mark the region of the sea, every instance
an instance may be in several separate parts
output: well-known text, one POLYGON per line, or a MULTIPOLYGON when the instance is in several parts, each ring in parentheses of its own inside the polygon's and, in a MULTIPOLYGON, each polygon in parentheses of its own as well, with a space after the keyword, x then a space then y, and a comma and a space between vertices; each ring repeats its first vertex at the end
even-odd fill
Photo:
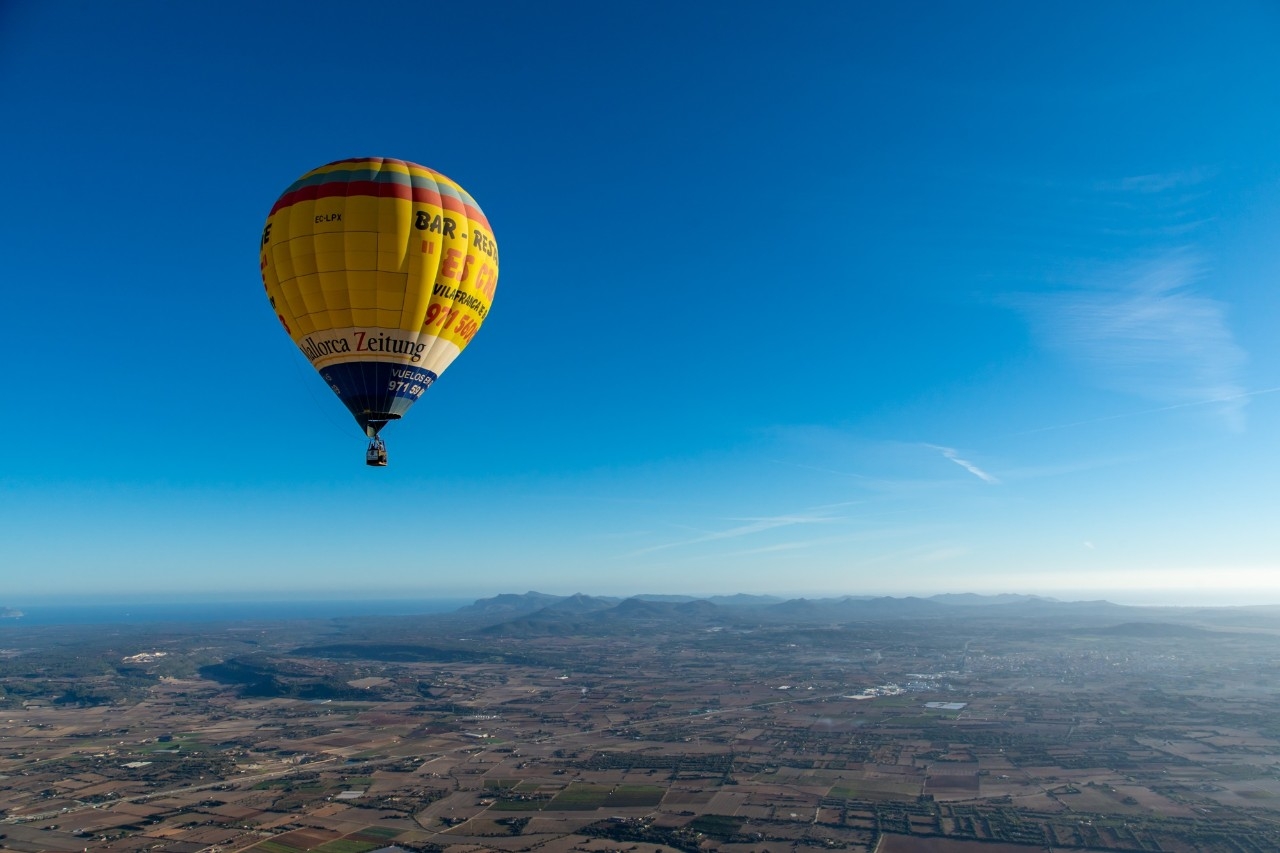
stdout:
POLYGON ((329 619, 382 616, 404 616, 447 613, 473 603, 475 598, 460 599, 315 600, 155 601, 107 601, 66 603, 53 601, 0 605, 0 633, 8 628, 51 625, 142 624, 158 623, 271 622, 305 619, 329 619))

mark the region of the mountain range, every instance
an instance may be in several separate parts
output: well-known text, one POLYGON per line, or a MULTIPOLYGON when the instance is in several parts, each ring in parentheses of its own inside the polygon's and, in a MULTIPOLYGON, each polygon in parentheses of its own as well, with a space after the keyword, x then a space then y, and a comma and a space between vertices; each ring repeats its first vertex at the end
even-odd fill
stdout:
POLYGON ((1069 602, 1033 595, 944 594, 925 597, 853 596, 812 599, 740 594, 702 597, 675 595, 641 595, 625 598, 581 594, 558 596, 531 591, 524 594, 505 594, 479 600, 452 614, 479 626, 485 633, 511 636, 594 633, 661 623, 697 629, 748 629, 754 626, 790 624, 815 626, 905 620, 917 621, 981 620, 1032 628, 1047 619, 1059 625, 1152 633, 1155 629, 1131 626, 1158 625, 1204 625, 1215 628, 1267 623, 1280 627, 1277 611, 1253 612, 1254 608, 1182 608, 1125 606, 1102 600, 1069 602))

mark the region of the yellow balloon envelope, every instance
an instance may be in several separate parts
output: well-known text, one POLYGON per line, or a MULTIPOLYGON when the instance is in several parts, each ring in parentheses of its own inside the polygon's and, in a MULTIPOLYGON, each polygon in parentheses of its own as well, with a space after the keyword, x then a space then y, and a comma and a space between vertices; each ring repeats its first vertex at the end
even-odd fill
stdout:
POLYGON ((311 171, 292 184, 273 206, 262 234, 260 265, 268 299, 285 330, 371 438, 390 420, 399 419, 470 342, 490 311, 498 276, 498 248, 487 220, 472 197, 456 183, 435 171, 400 159, 360 158, 334 162, 311 171))

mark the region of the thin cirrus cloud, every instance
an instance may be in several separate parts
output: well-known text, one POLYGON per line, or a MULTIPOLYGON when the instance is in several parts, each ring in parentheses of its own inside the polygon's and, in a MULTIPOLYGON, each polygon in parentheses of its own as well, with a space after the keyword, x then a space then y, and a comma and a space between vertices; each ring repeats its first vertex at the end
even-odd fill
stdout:
POLYGON ((1202 166, 1169 172, 1127 176, 1117 180, 1096 182, 1095 189, 1103 191, 1116 191, 1124 193, 1164 193, 1171 190, 1182 190, 1203 184, 1219 174, 1217 168, 1209 166, 1202 166))
MULTIPOLYGON (((1044 426, 1008 434, 1012 436, 1019 436, 1096 424, 1112 421, 1187 408, 1208 406, 1226 403, 1244 402, 1251 398, 1280 392, 1280 387, 1273 387, 1238 393, 1222 397, 1215 397, 1121 413, 1083 420, 1044 426)), ((1100 467, 1100 464, 1113 464, 1132 460, 1126 459, 1117 459, 1098 463, 1091 463, 1086 467, 1100 467)), ((1080 467, 1074 466, 1069 470, 1084 470, 1080 467)))
POLYGON ((939 452, 947 459, 953 462, 988 484, 999 484, 999 479, 985 471, 972 462, 960 457, 955 449, 947 447, 929 444, 923 446, 939 452))
POLYGON ((1206 400, 1219 401, 1219 410, 1232 428, 1243 427, 1243 410, 1249 395, 1238 377, 1247 359, 1228 326, 1225 303, 1196 292, 1192 287, 1205 276, 1204 264, 1188 252, 1174 252, 1151 261, 1118 269, 1079 289, 1013 298, 1010 302, 1023 313, 1042 344, 1082 369, 1099 386, 1166 404, 1183 404, 1206 400))
MULTIPOLYGON (((782 542, 713 555, 715 559, 733 558, 800 550, 855 545, 866 547, 878 541, 916 540, 933 534, 928 528, 913 526, 888 527, 880 526, 826 536, 782 542)), ((954 556, 953 549, 939 548, 929 551, 921 546, 913 546, 910 553, 917 555, 916 562, 930 562, 954 556)))
POLYGON ((779 528, 801 525, 829 523, 842 520, 839 516, 833 515, 832 510, 850 504, 844 503, 821 507, 802 513, 756 518, 734 519, 744 523, 727 529, 705 533, 695 537, 656 545, 632 551, 623 556, 633 557, 663 550, 737 538, 779 528))

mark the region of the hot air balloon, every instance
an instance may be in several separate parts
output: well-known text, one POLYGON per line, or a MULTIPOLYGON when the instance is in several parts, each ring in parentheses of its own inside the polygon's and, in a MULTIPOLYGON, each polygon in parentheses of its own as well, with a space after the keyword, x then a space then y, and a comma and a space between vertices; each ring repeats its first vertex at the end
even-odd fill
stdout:
POLYGON ((490 311, 498 276, 498 249, 492 230, 474 199, 454 181, 432 170, 407 161, 377 158, 339 160, 306 173, 289 187, 274 204, 262 232, 260 266, 268 300, 284 330, 350 411, 370 441, 365 461, 376 466, 386 465, 386 449, 379 432, 391 421, 399 419, 471 341, 490 311))

